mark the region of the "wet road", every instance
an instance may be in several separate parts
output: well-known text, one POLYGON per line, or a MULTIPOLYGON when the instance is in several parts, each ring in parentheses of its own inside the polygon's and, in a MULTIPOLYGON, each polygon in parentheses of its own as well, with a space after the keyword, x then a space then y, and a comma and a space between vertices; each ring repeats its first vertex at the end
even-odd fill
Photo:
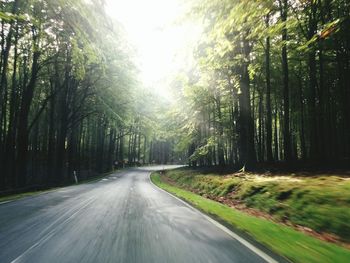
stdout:
POLYGON ((151 184, 149 180, 150 171, 157 168, 136 168, 116 173, 96 182, 62 188, 51 192, 7 203, 0 205, 0 262, 33 262, 37 263, 72 262, 132 262, 158 263, 175 262, 265 262, 264 259, 210 222, 200 213, 151 184))

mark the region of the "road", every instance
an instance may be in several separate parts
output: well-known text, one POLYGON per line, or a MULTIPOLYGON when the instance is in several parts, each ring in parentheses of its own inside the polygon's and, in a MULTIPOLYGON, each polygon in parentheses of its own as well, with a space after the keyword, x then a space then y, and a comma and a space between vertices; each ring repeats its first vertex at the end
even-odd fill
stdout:
POLYGON ((101 180, 90 183, 62 188, 50 192, 0 205, 0 262, 32 262, 36 263, 73 262, 89 262, 93 263, 104 262, 122 262, 129 263, 143 262, 148 263, 157 262, 161 263, 172 262, 188 263, 193 262, 265 262, 264 259, 209 221, 199 212, 154 186, 149 180, 150 171, 158 167, 130 169, 113 174, 101 180))

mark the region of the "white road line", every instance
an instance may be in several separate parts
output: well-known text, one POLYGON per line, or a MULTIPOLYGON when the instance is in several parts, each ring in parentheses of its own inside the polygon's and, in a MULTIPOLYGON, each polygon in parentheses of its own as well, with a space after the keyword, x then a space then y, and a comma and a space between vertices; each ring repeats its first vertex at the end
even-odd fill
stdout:
MULTIPOLYGON (((34 244, 25 251, 20 255, 18 257, 11 261, 11 263, 17 263, 22 262, 23 258, 31 251, 35 248, 39 246, 52 237, 56 233, 58 225, 55 228, 50 231, 42 237, 34 244)), ((90 198, 84 205, 80 207, 75 211, 67 218, 62 221, 59 225, 61 225, 67 222, 83 209, 87 206, 94 201, 94 198, 90 198)), ((56 224, 61 219, 69 212, 67 212, 61 216, 57 219, 44 230, 43 232, 47 230, 52 226, 56 224)))
POLYGON ((201 215, 210 222, 230 236, 236 240, 249 249, 269 263, 278 263, 278 261, 277 261, 267 254, 243 238, 226 227, 213 219, 183 200, 159 187, 153 183, 150 177, 151 173, 150 172, 148 177, 150 182, 150 183, 158 189, 166 193, 179 201, 188 207, 192 209, 201 215))

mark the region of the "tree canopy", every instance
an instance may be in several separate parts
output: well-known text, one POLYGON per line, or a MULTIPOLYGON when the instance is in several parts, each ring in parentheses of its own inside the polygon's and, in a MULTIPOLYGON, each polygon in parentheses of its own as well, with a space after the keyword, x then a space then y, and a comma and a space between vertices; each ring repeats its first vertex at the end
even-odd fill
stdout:
POLYGON ((292 1, 288 0, 211 0, 191 1, 189 15, 203 26, 202 37, 193 51, 194 61, 189 70, 175 72, 171 85, 175 100, 174 104, 160 98, 140 82, 138 68, 135 64, 136 53, 126 38, 122 26, 106 14, 106 1, 64 0, 5 0, 0 2, 0 160, 1 166, 0 189, 40 185, 55 185, 71 181, 75 171, 82 178, 108 171, 117 166, 151 163, 186 162, 192 165, 226 165, 249 168, 261 163, 307 161, 321 163, 347 163, 350 156, 350 40, 350 3, 345 0, 292 1))
POLYGON ((350 69, 349 22, 349 2, 340 0, 292 1, 287 0, 255 1, 237 0, 233 1, 192 1, 192 13, 205 27, 202 38, 195 51, 196 63, 189 72, 184 72, 178 79, 177 92, 179 97, 174 120, 180 119, 181 149, 187 148, 190 161, 193 165, 220 165, 253 166, 258 162, 263 163, 277 161, 293 162, 299 160, 318 162, 348 162, 350 153, 349 84, 350 69))

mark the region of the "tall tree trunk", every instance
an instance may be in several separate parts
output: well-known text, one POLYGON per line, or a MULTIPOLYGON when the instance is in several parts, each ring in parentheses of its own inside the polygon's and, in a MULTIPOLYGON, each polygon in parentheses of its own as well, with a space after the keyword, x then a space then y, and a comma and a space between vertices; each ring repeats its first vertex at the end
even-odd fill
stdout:
MULTIPOLYGON (((5 133, 6 121, 3 119, 6 118, 7 94, 7 77, 9 64, 9 60, 10 52, 12 45, 12 37, 14 32, 13 25, 15 20, 11 20, 9 30, 6 39, 6 43, 4 46, 4 38, 2 44, 1 65, 2 67, 0 68, 1 72, 0 81, 0 164, 3 160, 5 133)), ((12 14, 17 14, 19 5, 19 0, 14 0, 12 8, 12 14)), ((5 32, 3 27, 2 34, 5 32)), ((18 26, 16 23, 16 25, 18 31, 18 26)), ((19 36, 16 34, 16 38, 19 36)), ((1 181, 0 182, 1 187, 1 181)), ((0 179, 1 180, 1 176, 0 179)))
POLYGON ((246 167, 250 167, 256 163, 256 159, 254 141, 254 125, 253 120, 251 114, 250 91, 250 79, 248 69, 250 52, 251 48, 249 43, 245 36, 243 40, 243 46, 245 62, 243 63, 242 70, 242 75, 240 81, 240 85, 241 93, 239 97, 240 111, 240 134, 239 132, 240 140, 240 159, 241 165, 245 165, 246 167))
MULTIPOLYGON (((316 160, 319 158, 319 150, 318 148, 319 144, 318 142, 317 123, 316 102, 317 79, 316 60, 316 52, 315 47, 310 45, 309 47, 308 54, 309 86, 310 94, 308 106, 309 106, 309 122, 311 126, 310 129, 310 158, 316 160)), ((316 32, 317 28, 316 12, 317 10, 316 3, 312 2, 309 17, 308 38, 310 41, 316 32)))
MULTIPOLYGON (((272 148, 272 120, 271 99, 271 79, 270 74, 271 76, 270 65, 270 36, 266 37, 265 57, 266 71, 266 147, 267 159, 268 163, 273 161, 272 148)), ((269 27, 269 21, 270 17, 271 16, 267 15, 266 20, 266 26, 269 27)))
MULTIPOLYGON (((55 126, 56 128, 55 121, 55 107, 56 103, 55 96, 52 96, 49 102, 49 119, 48 123, 49 127, 48 136, 48 153, 47 174, 47 181, 48 185, 52 185, 54 181, 54 170, 55 164, 54 160, 55 146, 55 126)), ((50 85, 51 93, 53 94, 55 87, 56 83, 52 80, 50 80, 50 85)))
POLYGON ((111 128, 110 131, 109 137, 109 141, 108 145, 109 145, 108 149, 107 162, 108 171, 112 170, 113 168, 113 154, 115 150, 116 138, 116 132, 115 128, 111 128))
POLYGON ((263 105, 262 99, 263 101, 263 96, 260 92, 259 94, 258 113, 259 117, 258 118, 258 148, 259 162, 263 162, 264 161, 263 144, 263 113, 262 109, 263 105))
POLYGON ((279 159, 279 151, 278 128, 278 110, 277 97, 276 92, 274 98, 275 102, 274 117, 274 158, 277 162, 279 159))
MULTIPOLYGON (((13 65, 12 86, 10 100, 9 118, 9 122, 6 136, 5 145, 5 152, 3 160, 4 174, 0 177, 4 179, 6 175, 7 182, 13 180, 14 180, 15 176, 14 172, 14 166, 16 155, 15 148, 16 128, 16 124, 17 114, 16 109, 18 105, 18 98, 17 75, 18 50, 18 23, 16 26, 16 32, 14 46, 14 58, 13 65)), ((4 180, 0 184, 0 188, 4 184, 4 180)), ((12 185, 14 185, 15 181, 12 181, 12 185)))
POLYGON ((305 134, 304 113, 304 99, 303 94, 302 75, 301 64, 300 62, 299 71, 298 81, 299 89, 299 94, 300 112, 300 133, 299 131, 300 136, 301 152, 301 157, 303 161, 304 159, 305 161, 307 152, 306 153, 305 134))
POLYGON ((17 162, 18 168, 17 173, 18 185, 21 187, 25 186, 26 182, 28 154, 28 138, 29 134, 28 125, 28 120, 30 107, 32 103, 37 77, 39 67, 38 62, 40 54, 37 50, 33 54, 33 59, 32 63, 31 76, 30 80, 27 86, 23 92, 19 114, 19 122, 17 134, 17 143, 18 147, 17 162))
POLYGON ((153 154, 154 146, 153 145, 153 141, 152 139, 150 143, 149 158, 149 163, 152 164, 153 164, 153 157, 154 159, 153 154))
MULTIPOLYGON (((284 159, 288 162, 291 158, 290 132, 289 101, 289 70, 288 66, 287 41, 288 38, 287 33, 287 28, 286 24, 284 24, 282 31, 282 61, 283 83, 283 99, 284 105, 283 103, 284 119, 283 141, 284 155, 284 159)), ((282 22, 287 24, 288 6, 288 0, 279 0, 281 17, 282 22)))
POLYGON ((138 163, 141 164, 141 135, 139 131, 138 136, 138 148, 137 155, 138 163))
POLYGON ((124 166, 124 138, 123 134, 120 138, 119 154, 119 159, 122 163, 123 168, 124 166))
POLYGON ((146 163, 146 152, 147 142, 147 138, 145 134, 144 136, 144 140, 143 155, 143 165, 147 164, 146 163))
POLYGON ((218 156, 219 166, 224 166, 225 164, 224 150, 223 139, 223 125, 222 121, 221 102, 221 96, 219 91, 217 91, 216 101, 216 105, 218 117, 218 156))

